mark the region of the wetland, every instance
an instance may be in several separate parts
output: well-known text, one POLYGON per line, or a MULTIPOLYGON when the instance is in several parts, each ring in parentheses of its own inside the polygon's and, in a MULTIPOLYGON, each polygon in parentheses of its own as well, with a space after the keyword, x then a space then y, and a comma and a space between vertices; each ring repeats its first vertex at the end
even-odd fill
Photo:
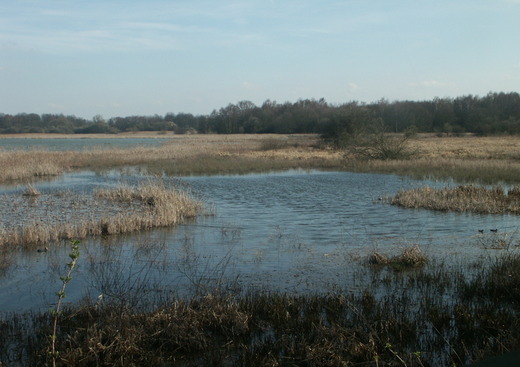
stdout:
MULTIPOLYGON (((160 147, 140 146, 114 149, 43 150, 35 156, 57 169, 47 174, 20 171, 15 159, 2 175, 0 218, 2 225, 0 278, 2 322, 0 354, 3 365, 44 365, 52 360, 63 365, 121 365, 148 364, 179 365, 406 365, 429 366, 462 365, 518 348, 517 285, 518 218, 514 212, 437 210, 391 204, 391 198, 428 187, 434 192, 462 187, 460 179, 430 170, 429 175, 403 175, 395 161, 385 167, 396 171, 379 173, 384 163, 355 161, 323 145, 313 136, 185 137, 162 141, 160 147), (59 357, 48 355, 49 313, 66 272, 71 239, 80 239, 80 257, 67 290, 57 341, 59 357), (22 237, 23 229, 50 226, 63 233, 63 226, 87 222, 96 228, 57 236, 22 237), (121 215, 150 224, 110 230, 110 222, 121 215), (190 210, 164 222, 155 213, 163 209, 168 213, 190 206, 190 210), (414 251, 421 261, 402 260, 414 251), (18 347, 30 345, 25 353, 17 353, 18 347), (172 193, 181 194, 182 200, 168 196, 172 193)), ((413 143, 424 147, 416 166, 431 160, 473 164, 483 156, 471 156, 472 137, 465 153, 460 152, 461 142, 441 142, 454 145, 438 157, 430 145, 442 143, 426 137, 413 143)), ((516 162, 500 143, 484 139, 481 148, 514 171, 516 162)), ((0 151, 0 160, 27 158, 36 150, 20 148, 0 151)), ((501 179, 493 184, 513 185, 515 181, 501 179)), ((487 179, 473 184, 489 188, 487 179)), ((406 161, 399 165, 409 167, 414 162, 406 161)))

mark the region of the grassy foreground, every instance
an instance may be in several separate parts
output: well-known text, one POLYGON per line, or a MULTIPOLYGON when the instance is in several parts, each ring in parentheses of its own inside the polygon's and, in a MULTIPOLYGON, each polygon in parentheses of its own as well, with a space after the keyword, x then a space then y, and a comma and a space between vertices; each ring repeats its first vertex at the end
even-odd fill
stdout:
MULTIPOLYGON (((520 343, 520 287, 520 255, 505 254, 490 263, 477 262, 454 268, 441 263, 419 266, 407 271, 397 271, 376 266, 372 267, 372 279, 361 292, 338 291, 320 294, 296 295, 260 292, 226 293, 218 290, 188 299, 173 298, 154 307, 155 300, 148 298, 146 310, 130 306, 124 300, 133 296, 128 294, 118 301, 86 303, 65 310, 61 315, 57 332, 55 361, 58 366, 134 366, 151 365, 176 366, 463 366, 490 356, 514 350, 520 343)), ((52 316, 49 312, 14 316, 0 322, 0 361, 4 366, 17 365, 44 366, 50 364, 49 344, 52 316)))

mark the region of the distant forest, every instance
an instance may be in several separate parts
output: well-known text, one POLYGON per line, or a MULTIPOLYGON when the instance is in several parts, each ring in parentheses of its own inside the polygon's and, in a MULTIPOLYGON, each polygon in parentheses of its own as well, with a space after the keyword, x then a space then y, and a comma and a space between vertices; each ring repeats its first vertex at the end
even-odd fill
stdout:
POLYGON ((490 93, 483 97, 468 95, 455 98, 438 98, 428 101, 398 101, 390 102, 383 99, 373 103, 350 102, 342 104, 329 104, 323 99, 302 99, 293 103, 287 102, 283 103, 267 100, 260 107, 249 101, 243 101, 215 110, 209 115, 195 115, 188 113, 167 113, 166 115, 115 117, 106 120, 101 116, 96 116, 91 120, 60 114, 47 114, 23 113, 12 115, 0 113, 0 133, 114 133, 136 131, 172 131, 179 134, 190 133, 214 133, 223 134, 246 133, 317 133, 327 137, 333 137, 359 126, 377 121, 383 124, 386 132, 430 132, 442 134, 455 135, 467 132, 479 135, 508 134, 520 134, 520 95, 514 91, 510 93, 490 93))

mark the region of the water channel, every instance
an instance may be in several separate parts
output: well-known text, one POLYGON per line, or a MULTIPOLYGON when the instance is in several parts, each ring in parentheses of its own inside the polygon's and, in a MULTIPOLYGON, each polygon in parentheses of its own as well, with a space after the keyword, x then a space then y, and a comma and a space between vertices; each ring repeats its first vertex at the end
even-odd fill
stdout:
MULTIPOLYGON (((78 267, 67 290, 67 302, 75 302, 85 297, 95 300, 110 297, 124 297, 137 304, 145 298, 187 294, 223 285, 243 290, 254 288, 290 293, 309 292, 325 292, 335 289, 362 289, 367 274, 363 260, 375 248, 382 252, 394 252, 410 244, 419 244, 427 255, 447 262, 493 255, 493 251, 482 247, 484 237, 500 235, 513 240, 519 227, 518 220, 515 216, 447 213, 405 209, 390 205, 383 199, 403 189, 425 185, 436 186, 455 185, 448 182, 419 181, 392 175, 364 174, 341 172, 297 171, 275 173, 221 176, 200 176, 176 178, 175 182, 215 208, 215 215, 199 217, 175 228, 155 230, 136 234, 89 239, 82 242, 78 267), (499 229, 493 234, 489 229, 499 229)), ((69 248, 65 245, 51 248, 48 252, 22 251, 12 255, 10 267, 0 275, 0 311, 47 310, 54 302, 61 283, 59 278, 66 270, 69 248)), ((118 173, 98 174, 91 172, 76 172, 66 174, 53 181, 34 184, 39 191, 70 190, 87 193, 99 186, 115 186, 121 183, 131 184, 146 178, 118 173)), ((1 186, 0 193, 6 195, 1 205, 9 205, 7 196, 20 194, 23 187, 1 186)))

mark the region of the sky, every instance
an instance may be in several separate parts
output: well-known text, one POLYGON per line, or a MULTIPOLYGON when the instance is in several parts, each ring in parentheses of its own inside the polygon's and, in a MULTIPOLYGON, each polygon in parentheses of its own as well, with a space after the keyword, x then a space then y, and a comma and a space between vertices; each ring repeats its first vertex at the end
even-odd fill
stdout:
POLYGON ((259 106, 268 99, 280 103, 323 98, 329 103, 338 104, 354 101, 370 103, 379 100, 426 100, 472 94, 482 96, 490 92, 518 92, 520 88, 520 0, 162 0, 0 0, 0 113, 61 113, 90 119, 97 114, 106 117, 176 113, 208 114, 231 103, 247 100, 259 106))

